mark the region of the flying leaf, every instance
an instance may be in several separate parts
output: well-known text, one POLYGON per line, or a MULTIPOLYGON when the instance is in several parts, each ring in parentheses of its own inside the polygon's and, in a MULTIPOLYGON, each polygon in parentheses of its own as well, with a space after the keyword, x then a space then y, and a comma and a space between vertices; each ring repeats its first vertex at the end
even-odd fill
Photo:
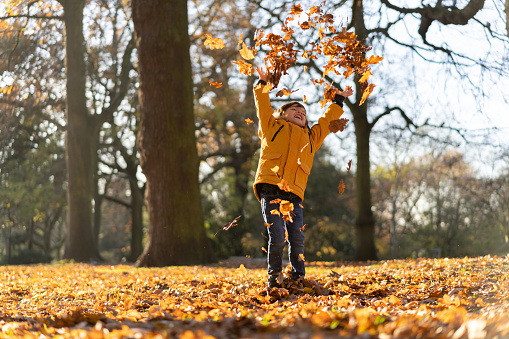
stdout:
POLYGON ((245 119, 245 120, 248 125, 254 123, 254 121, 249 118, 245 119))
POLYGON ((349 160, 347 167, 347 173, 348 175, 351 169, 352 160, 349 160))
POLYGON ((241 33, 239 37, 238 43, 237 47, 241 47, 240 46, 243 42, 242 37, 243 39, 243 33, 241 33))
POLYGON ((285 88, 283 88, 283 89, 279 91, 276 93, 276 97, 289 96, 290 94, 295 92, 299 90, 298 89, 296 90, 291 91, 285 88))
POLYGON ((270 204, 277 204, 281 203, 282 200, 279 198, 273 200, 272 201, 271 199, 270 204))
POLYGON ((336 119, 331 121, 329 124, 329 130, 334 133, 338 132, 339 131, 343 131, 345 127, 349 120, 344 118, 339 118, 341 119, 336 119))
POLYGON ((232 61, 232 63, 236 64, 239 68, 239 72, 240 74, 244 74, 250 76, 254 73, 254 69, 252 65, 243 61, 244 60, 241 60, 237 61, 232 61))
POLYGON ((218 88, 222 87, 222 83, 217 82, 213 82, 209 80, 209 84, 214 87, 217 88, 218 88))
POLYGON ((365 90, 364 89, 363 94, 360 104, 359 102, 359 106, 363 104, 368 97, 372 92, 375 86, 375 84, 369 84, 365 90))
POLYGON ((307 99, 305 95, 304 95, 302 100, 304 104, 305 103, 307 102, 307 99))
POLYGON ((301 261, 305 261, 305 259, 304 254, 300 253, 299 256, 299 260, 301 261))
POLYGON ((222 230, 227 231, 231 228, 238 225, 237 224, 238 221, 241 217, 242 216, 238 216, 232 221, 228 223, 224 224, 222 228, 218 230, 214 236, 216 236, 218 232, 222 230))
POLYGON ((307 225, 306 223, 305 225, 304 225, 300 228, 299 229, 302 233, 305 229, 307 225))
POLYGON ((204 46, 209 46, 211 50, 216 49, 221 49, 225 47, 225 44, 224 44, 222 39, 220 38, 213 38, 212 35, 206 34, 205 33, 206 39, 204 42, 204 46))
POLYGON ((242 49, 239 50, 240 54, 243 58, 247 60, 251 60, 254 59, 257 51, 255 48, 248 48, 244 42, 242 42, 242 49))
POLYGON ((369 70, 365 72, 364 72, 362 77, 357 81, 360 83, 361 83, 365 82, 369 80, 369 76, 372 75, 371 71, 369 70))
POLYGON ((342 178, 338 187, 339 191, 339 194, 343 194, 346 186, 343 181, 343 180, 342 178))
POLYGON ((281 215, 279 211, 277 210, 271 210, 271 212, 270 213, 274 215, 279 215, 280 216, 281 215))

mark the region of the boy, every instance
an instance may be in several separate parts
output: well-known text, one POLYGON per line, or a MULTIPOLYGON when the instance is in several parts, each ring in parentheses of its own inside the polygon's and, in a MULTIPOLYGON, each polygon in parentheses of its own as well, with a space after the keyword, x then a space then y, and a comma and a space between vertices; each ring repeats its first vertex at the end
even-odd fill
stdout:
POLYGON ((304 241, 302 203, 309 173, 312 166, 314 154, 319 148, 329 133, 329 123, 333 120, 338 119, 343 113, 343 100, 354 93, 351 88, 341 92, 336 88, 334 101, 315 125, 309 128, 304 106, 297 102, 287 103, 275 112, 271 106, 268 92, 264 93, 263 88, 267 85, 269 74, 261 68, 255 68, 260 78, 254 89, 254 95, 259 123, 258 133, 261 140, 261 153, 254 183, 255 194, 261 205, 262 214, 269 233, 268 256, 268 288, 280 287, 278 279, 282 272, 282 259, 286 236, 286 229, 289 245, 289 256, 291 267, 291 274, 293 279, 303 278, 305 274, 304 255, 304 241))

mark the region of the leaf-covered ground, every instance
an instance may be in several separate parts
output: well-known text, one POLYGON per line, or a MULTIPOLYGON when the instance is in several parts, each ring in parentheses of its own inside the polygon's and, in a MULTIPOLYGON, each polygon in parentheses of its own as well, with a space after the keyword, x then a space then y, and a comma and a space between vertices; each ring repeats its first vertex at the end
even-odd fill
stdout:
POLYGON ((167 338, 329 338, 341 336, 353 338, 509 338, 509 257, 488 257, 475 258, 386 261, 369 264, 337 263, 307 263, 307 279, 302 282, 283 281, 284 288, 266 291, 266 270, 263 263, 256 264, 248 259, 225 262, 217 266, 149 268, 137 268, 125 265, 105 266, 79 264, 16 266, 0 266, 0 338, 23 337, 135 338, 146 337, 167 338))

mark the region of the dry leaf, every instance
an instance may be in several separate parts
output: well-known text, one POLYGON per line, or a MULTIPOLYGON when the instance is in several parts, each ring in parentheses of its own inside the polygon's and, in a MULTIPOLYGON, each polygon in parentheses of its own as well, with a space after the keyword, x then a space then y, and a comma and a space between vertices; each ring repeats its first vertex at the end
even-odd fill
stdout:
POLYGON ((341 119, 336 119, 331 121, 329 124, 329 130, 334 133, 338 132, 339 131, 343 131, 346 125, 349 121, 350 120, 343 118, 339 118, 341 119))
POLYGON ((218 88, 222 87, 222 83, 217 82, 213 82, 209 80, 209 84, 214 87, 217 88, 218 88))
POLYGON ((216 49, 221 49, 225 47, 225 44, 224 44, 222 39, 220 38, 213 38, 212 35, 206 34, 205 33, 206 39, 204 42, 204 46, 209 46, 211 50, 216 49))
POLYGON ((346 186, 343 181, 343 180, 342 178, 338 187, 339 191, 339 194, 343 194, 346 186))

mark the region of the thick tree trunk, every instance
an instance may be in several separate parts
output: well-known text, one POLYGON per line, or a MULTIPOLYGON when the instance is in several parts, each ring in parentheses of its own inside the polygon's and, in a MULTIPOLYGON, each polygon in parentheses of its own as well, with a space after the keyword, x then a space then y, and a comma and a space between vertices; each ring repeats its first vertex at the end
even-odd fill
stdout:
POLYGON ((143 253, 137 262, 138 266, 154 266, 198 264, 212 261, 211 249, 205 234, 198 177, 198 158, 196 146, 193 110, 193 90, 189 49, 187 0, 155 0, 151 1, 133 0, 132 5, 139 64, 139 89, 141 112, 139 139, 140 160, 143 171, 147 179, 146 190, 146 200, 150 223, 148 240, 143 253))
POLYGON ((83 30, 83 18, 84 0, 61 0, 65 14, 65 31, 67 90, 66 109, 67 120, 66 141, 66 155, 68 179, 68 227, 64 255, 64 259, 72 259, 76 261, 88 261, 93 258, 95 251, 92 229, 93 167, 93 152, 95 152, 93 137, 95 130, 93 123, 88 114, 85 93, 86 89, 85 57, 83 30))

